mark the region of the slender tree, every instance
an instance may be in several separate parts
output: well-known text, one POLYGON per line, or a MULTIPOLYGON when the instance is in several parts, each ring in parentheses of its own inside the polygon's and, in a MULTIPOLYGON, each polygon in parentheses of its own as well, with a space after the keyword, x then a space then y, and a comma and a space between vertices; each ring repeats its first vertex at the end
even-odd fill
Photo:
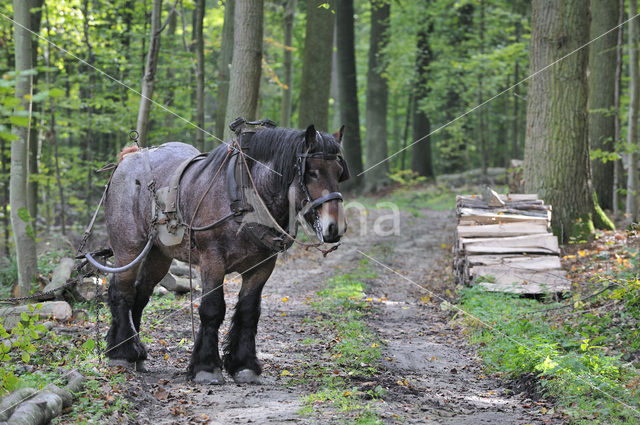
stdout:
POLYGON ((205 135, 204 131, 205 122, 204 99, 204 80, 205 66, 204 49, 203 24, 205 9, 205 0, 196 0, 195 19, 195 26, 194 30, 195 36, 196 64, 196 123, 199 129, 196 129, 196 148, 201 151, 205 151, 205 135))
POLYGON ((359 114, 355 49, 354 0, 339 0, 336 5, 336 17, 338 73, 340 117, 345 126, 342 144, 346 160, 351 170, 352 178, 346 182, 345 188, 356 188, 362 186, 362 178, 357 176, 363 169, 359 114))
POLYGON ((155 81, 155 76, 157 68, 161 37, 161 24, 162 0, 153 0, 153 4, 151 16, 150 38, 143 78, 140 103, 137 121, 137 130, 139 134, 139 142, 141 146, 146 146, 147 142, 147 135, 149 124, 149 119, 155 81))
MULTIPOLYGON (((587 132, 587 74, 588 50, 582 48, 545 71, 534 76, 530 81, 528 96, 524 170, 525 190, 537 193, 554 207, 552 225, 557 234, 566 240, 570 235, 583 235, 592 231, 594 222, 599 226, 611 225, 595 203, 590 182, 589 154, 587 132)), ((589 11, 580 0, 534 0, 532 5, 530 63, 532 73, 577 49, 588 41, 589 32, 589 11)))
MULTIPOLYGON (((591 150, 599 150, 606 153, 614 152, 615 117, 613 113, 615 92, 616 50, 617 32, 613 31, 591 43, 589 50, 589 142, 591 150)), ((599 158, 591 161, 593 185, 598 197, 598 201, 603 208, 612 208, 612 198, 614 162, 609 159, 603 160, 599 158)), ((593 13, 590 30, 590 39, 595 39, 617 25, 618 17, 618 2, 614 0, 591 0, 591 10, 598 13, 593 13)))
MULTIPOLYGON (((628 115, 627 136, 628 150, 629 154, 628 159, 628 170, 626 206, 626 215, 628 223, 629 222, 638 220, 638 172, 637 168, 638 156, 637 150, 638 136, 638 108, 640 105, 640 72, 638 64, 638 38, 639 34, 636 18, 629 21, 629 44, 630 102, 628 115)), ((629 0, 630 16, 634 16, 637 12, 637 0, 629 0)))
MULTIPOLYGON (((618 11, 618 25, 616 47, 616 63, 614 93, 614 148, 618 149, 618 144, 621 138, 620 105, 620 92, 622 69, 623 24, 622 23, 624 19, 624 0, 619 0, 618 11)), ((617 158, 614 163, 614 170, 612 194, 613 212, 614 217, 619 217, 619 192, 621 176, 623 167, 621 158, 617 158)))
POLYGON ((219 66, 218 91, 217 100, 216 123, 215 131, 216 137, 222 139, 224 135, 227 125, 226 120, 226 112, 229 88, 230 70, 233 56, 234 44, 234 18, 235 0, 226 0, 225 4, 221 52, 219 66))
MULTIPOLYGON (((29 133, 27 127, 15 125, 12 129, 16 137, 11 144, 10 195, 11 221, 16 249, 16 255, 18 270, 18 288, 19 296, 24 296, 30 293, 32 283, 37 273, 37 262, 35 240, 28 213, 27 202, 28 139, 29 133)), ((23 72, 32 69, 32 42, 29 30, 31 24, 30 7, 30 1, 14 0, 13 5, 14 16, 15 64, 16 78, 15 95, 20 101, 20 108, 27 111, 30 102, 27 98, 32 92, 32 79, 23 72)))
MULTIPOLYGON (((28 168, 27 199, 29 212, 32 218, 32 225, 35 233, 36 229, 36 219, 38 215, 38 182, 37 177, 38 173, 39 151, 38 127, 32 124, 30 128, 29 145, 28 149, 29 153, 28 168)), ((31 3, 31 20, 30 27, 33 32, 39 33, 41 24, 43 0, 29 0, 31 3)), ((37 64, 39 37, 32 37, 32 63, 33 67, 37 64)), ((39 108, 38 104, 33 104, 34 116, 37 115, 39 108)), ((33 82, 34 88, 37 84, 37 74, 33 76, 33 82)))
POLYGON ((387 82, 383 74, 383 66, 382 53, 388 41, 386 34, 389 27, 390 5, 386 0, 371 0, 371 16, 370 41, 367 76, 366 105, 366 120, 367 128, 365 140, 366 150, 366 161, 368 171, 364 174, 365 180, 365 190, 374 191, 384 186, 388 181, 387 174, 389 170, 387 144, 387 127, 386 122, 387 114, 388 92, 387 82))
MULTIPOLYGON (((227 103, 226 122, 230 122, 240 116, 253 121, 256 117, 257 105, 259 92, 262 56, 263 20, 263 0, 247 0, 236 3, 234 23, 234 44, 229 91, 234 96, 229 96, 227 103)), ((225 131, 225 141, 231 138, 230 130, 226 126, 225 131)))
MULTIPOLYGON (((420 107, 420 102, 427 99, 429 94, 428 85, 428 67, 432 60, 432 53, 429 39, 430 35, 433 31, 433 23, 428 23, 423 26, 418 34, 417 40, 416 71, 416 84, 415 88, 416 106, 413 111, 413 138, 416 140, 426 136, 430 133, 430 121, 428 116, 422 107, 420 107)), ((431 141, 429 136, 412 146, 412 161, 411 166, 412 170, 421 176, 429 177, 433 177, 433 172, 431 150, 431 141)))
POLYGON ((328 116, 333 38, 333 32, 335 16, 332 12, 336 0, 308 0, 306 9, 307 15, 301 85, 299 99, 298 126, 303 129, 313 123, 318 130, 328 131, 328 116), (328 4, 328 8, 322 7, 328 4))
POLYGON ((297 4, 297 0, 288 0, 285 7, 284 24, 284 32, 283 65, 284 69, 282 101, 281 105, 280 124, 283 127, 291 127, 291 122, 293 83, 293 34, 294 20, 297 4))

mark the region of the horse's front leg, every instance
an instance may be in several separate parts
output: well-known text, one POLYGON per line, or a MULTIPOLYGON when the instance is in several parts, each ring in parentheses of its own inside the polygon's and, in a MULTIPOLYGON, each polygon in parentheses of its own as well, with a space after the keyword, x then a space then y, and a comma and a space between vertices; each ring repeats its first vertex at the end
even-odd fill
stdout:
POLYGON ((274 269, 276 258, 275 256, 259 266, 244 273, 242 284, 232 321, 231 328, 225 340, 224 355, 224 361, 225 369, 233 376, 235 383, 261 383, 258 377, 261 373, 262 369, 256 355, 255 340, 260 313, 261 295, 264 285, 274 269))
POLYGON ((224 267, 219 257, 205 254, 201 256, 202 297, 199 308, 200 326, 195 342, 189 367, 189 373, 197 383, 210 384, 225 384, 221 369, 222 364, 218 348, 218 330, 224 318, 226 309, 223 289, 224 273, 224 267))

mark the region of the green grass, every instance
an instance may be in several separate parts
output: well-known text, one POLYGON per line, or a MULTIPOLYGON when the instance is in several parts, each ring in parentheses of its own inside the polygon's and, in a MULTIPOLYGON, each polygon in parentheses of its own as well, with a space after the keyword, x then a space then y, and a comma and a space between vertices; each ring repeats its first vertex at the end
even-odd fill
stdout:
POLYGON ((429 209, 438 211, 451 210, 455 208, 455 201, 456 193, 442 186, 436 186, 432 184, 419 184, 411 186, 403 186, 395 190, 381 199, 366 197, 357 199, 357 201, 369 208, 384 209, 388 209, 388 203, 395 204, 399 209, 407 211, 416 216, 421 216, 419 209, 429 209))
POLYGON ((381 420, 375 406, 384 393, 382 387, 366 390, 351 381, 352 377, 370 377, 377 372, 377 364, 381 357, 380 342, 367 327, 364 319, 370 307, 364 299, 365 281, 376 276, 369 268, 368 262, 362 260, 357 270, 352 273, 336 275, 327 282, 326 288, 317 294, 317 299, 312 302, 312 307, 318 315, 315 320, 306 321, 308 326, 313 326, 325 333, 324 338, 308 338, 303 342, 310 345, 315 352, 323 353, 320 361, 307 361, 295 373, 296 377, 290 381, 308 383, 314 381, 319 383, 315 391, 303 397, 300 414, 322 416, 325 409, 331 409, 339 422, 363 424, 380 424, 381 420))
POLYGON ((489 371, 503 373, 515 378, 523 374, 534 374, 538 376, 540 390, 553 398, 575 424, 627 424, 638 420, 638 413, 621 403, 627 404, 637 409, 640 405, 640 393, 638 389, 638 380, 640 376, 634 368, 620 360, 620 354, 615 354, 602 345, 606 339, 597 329, 576 328, 573 320, 557 321, 536 311, 550 306, 541 304, 537 301, 504 294, 485 292, 476 287, 462 289, 460 307, 479 320, 460 314, 460 320, 465 326, 471 341, 479 346, 479 351, 489 371))

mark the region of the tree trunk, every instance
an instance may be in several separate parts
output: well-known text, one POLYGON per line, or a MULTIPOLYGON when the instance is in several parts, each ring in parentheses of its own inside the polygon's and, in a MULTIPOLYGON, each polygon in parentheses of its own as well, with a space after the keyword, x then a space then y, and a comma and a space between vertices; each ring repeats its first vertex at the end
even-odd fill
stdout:
MULTIPOLYGON (((478 120, 477 134, 476 135, 479 139, 482 177, 486 180, 487 174, 487 164, 488 158, 485 134, 485 114, 486 108, 480 108, 477 112, 478 120)), ((484 54, 484 32, 485 10, 485 5, 484 0, 480 0, 480 24, 479 22, 480 55, 484 54)), ((484 85, 483 78, 483 69, 478 74, 478 91, 477 93, 479 106, 484 102, 483 85, 484 85)))
MULTIPOLYGON (((37 273, 37 262, 35 241, 32 227, 29 222, 26 196, 27 192, 28 149, 27 140, 29 135, 27 127, 13 126, 13 132, 17 137, 11 144, 10 195, 11 219, 16 249, 16 255, 18 270, 18 282, 19 296, 27 296, 31 290, 31 285, 37 273)), ((27 76, 19 76, 21 72, 32 69, 32 43, 31 36, 28 30, 30 26, 30 3, 22 0, 13 0, 13 6, 14 12, 15 68, 17 75, 15 90, 15 95, 21 102, 22 107, 26 110, 30 103, 25 97, 31 93, 31 78, 27 76)))
POLYGON ((205 68, 203 28, 203 22, 205 10, 205 0, 196 0, 195 19, 195 26, 194 30, 195 36, 196 64, 196 123, 199 129, 196 129, 196 148, 203 152, 205 149, 205 135, 204 128, 205 124, 204 97, 204 76, 205 68))
MULTIPOLYGON (((169 58, 169 63, 173 65, 175 58, 175 54, 176 48, 175 37, 177 26, 177 13, 172 13, 169 18, 167 30, 167 41, 169 44, 170 57, 169 58)), ((175 85, 174 81, 175 75, 175 70, 173 66, 167 66, 165 76, 168 86, 166 99, 164 103, 169 110, 173 110, 175 102, 175 85)), ((168 131, 168 140, 175 140, 175 133, 174 129, 175 115, 168 113, 165 117, 165 124, 168 131)))
MULTIPOLYGON (((38 183, 37 176, 39 172, 38 161, 39 163, 39 148, 38 127, 34 125, 30 125, 30 131, 28 151, 29 151, 27 193, 27 199, 29 212, 32 219, 32 224, 35 235, 36 232, 36 221, 38 214, 38 183)), ((30 0, 31 14, 31 25, 30 29, 37 34, 39 33, 41 24, 42 8, 45 0, 30 0)), ((34 36, 32 39, 32 65, 34 68, 37 64, 37 57, 39 38, 34 36)), ((38 111, 40 107, 36 102, 33 106, 34 116, 38 115, 38 111)), ((33 86, 36 87, 37 83, 37 75, 33 75, 33 86)))
MULTIPOLYGON (((416 105, 413 111, 413 127, 412 131, 414 140, 422 138, 426 136, 431 132, 429 118, 425 112, 420 106, 420 102, 427 99, 429 92, 427 85, 428 81, 428 67, 432 60, 432 54, 429 39, 430 35, 433 31, 433 23, 424 26, 418 34, 417 41, 417 51, 415 69, 416 74, 415 97, 416 105)), ((431 149, 431 137, 429 136, 412 146, 412 160, 411 167, 414 172, 421 176, 430 177, 434 176, 432 164, 431 149)))
MULTIPOLYGON (((86 134, 84 142, 84 157, 87 175, 86 180, 85 204, 90 207, 85 209, 85 217, 88 221, 91 217, 92 195, 92 181, 93 171, 92 160, 95 141, 93 131, 93 107, 89 104, 93 98, 93 88, 95 84, 93 70, 83 66, 89 77, 87 86, 80 89, 81 98, 85 106, 87 117, 86 134)), ((86 60, 90 67, 94 61, 93 52, 93 47, 90 41, 89 34, 89 0, 84 0, 83 5, 83 33, 87 56, 86 60)))
POLYGON ((307 14, 304 51, 303 56, 303 66, 299 102, 298 127, 305 128, 313 123, 319 131, 329 131, 328 115, 330 87, 334 18, 332 11, 336 0, 307 0, 307 14), (329 9, 321 6, 328 3, 329 9))
MULTIPOLYGON (((47 133, 47 142, 53 146, 53 159, 54 163, 56 183, 58 187, 58 192, 60 200, 60 215, 61 231, 63 235, 66 235, 66 209, 64 193, 64 188, 62 182, 60 168, 60 164, 56 131, 55 111, 53 97, 48 97, 50 118, 49 123, 49 129, 47 133)), ((47 69, 46 74, 46 81, 47 89, 50 90, 51 86, 50 68, 51 66, 51 47, 49 43, 46 43, 45 58, 45 62, 47 69)), ((50 24, 48 16, 48 9, 45 9, 46 18, 47 38, 50 39, 50 24)))
MULTIPOLYGON (((618 11, 618 24, 616 48, 616 67, 615 74, 614 97, 614 149, 619 152, 618 144, 621 138, 620 105, 620 90, 622 70, 622 56, 623 34, 623 27, 622 23, 624 19, 624 0, 619 0, 618 11)), ((619 217, 619 192, 621 177, 623 169, 622 164, 622 160, 619 158, 614 161, 614 172, 612 193, 613 213, 614 217, 619 217)))
MULTIPOLYGON (((556 234, 566 241, 569 236, 585 237, 592 232, 594 220, 602 220, 602 217, 593 215, 596 210, 590 179, 589 156, 587 130, 587 75, 588 50, 581 49, 531 79, 528 93, 527 126, 524 168, 525 190, 536 193, 549 204, 553 205, 552 225, 556 234)), ((589 11, 580 0, 533 0, 532 17, 530 59, 532 73, 577 49, 588 41, 589 11)))
MULTIPOLYGON (((638 121, 638 109, 640 102, 640 77, 638 63, 638 27, 636 19, 631 19, 629 23, 629 46, 630 100, 628 116, 628 126, 627 139, 629 156, 628 157, 628 177, 627 181, 626 214, 627 222, 637 221, 638 217, 638 208, 637 204, 638 188, 638 173, 637 169, 638 157, 637 151, 638 121)), ((630 9, 629 16, 632 17, 637 13, 637 0, 630 0, 629 5, 630 9)))
POLYGON ((280 124, 283 127, 291 127, 292 102, 293 84, 293 31, 295 12, 297 5, 297 0, 288 0, 285 8, 284 25, 284 41, 283 64, 284 69, 283 82, 283 90, 281 107, 280 124))
MULTIPOLYGON (((228 98, 225 122, 230 122, 236 118, 241 116, 249 120, 255 120, 259 93, 261 69, 263 29, 263 2, 259 0, 245 0, 237 3, 234 13, 234 49, 230 77, 229 92, 234 94, 228 98)), ((231 131, 225 126, 224 139, 227 140, 231 138, 231 131)))
POLYGON ((389 167, 388 161, 386 113, 387 115, 388 92, 387 81, 383 75, 382 62, 382 53, 388 41, 386 33, 389 26, 390 4, 385 1, 371 0, 371 13, 370 46, 368 62, 366 100, 366 120, 367 128, 365 142, 367 150, 366 157, 368 171, 364 174, 365 180, 365 191, 375 191, 387 184, 389 167))
MULTIPOLYGON (((600 150, 606 153, 614 152, 615 117, 612 112, 614 106, 615 86, 616 50, 617 32, 613 31, 592 43, 589 48, 589 144, 591 150, 600 150)), ((613 167, 614 161, 597 158, 591 162, 593 185, 600 204, 603 208, 612 209, 613 167)), ((594 39, 617 25, 618 17, 618 5, 616 0, 591 0, 591 10, 595 12, 591 23, 590 34, 590 39, 594 39)))
POLYGON ((141 96, 136 128, 139 134, 139 142, 140 146, 146 146, 150 112, 153 93, 160 46, 161 32, 160 33, 161 24, 162 0, 153 0, 153 4, 151 18, 150 39, 143 79, 142 82, 141 96))
MULTIPOLYGON (((512 159, 520 159, 519 144, 519 93, 519 85, 516 85, 513 89, 513 118, 512 125, 513 123, 512 134, 512 147, 511 151, 512 159)), ((514 68, 514 84, 518 84, 520 81, 520 67, 519 62, 516 61, 514 68)), ((517 44, 520 40, 520 31, 521 29, 520 22, 515 22, 515 41, 517 44)))
POLYGON ((351 179, 345 182, 344 186, 348 189, 358 188, 362 186, 363 178, 357 176, 363 169, 359 114, 355 52, 355 42, 354 9, 353 0, 339 0, 336 5, 337 47, 340 114, 342 122, 345 126, 342 145, 346 160, 351 170, 351 179))
POLYGON ((223 137, 227 126, 226 117, 226 110, 228 101, 230 70, 232 62, 234 45, 234 18, 235 0, 226 0, 223 25, 221 53, 219 67, 218 98, 217 102, 216 123, 215 135, 221 140, 223 137))

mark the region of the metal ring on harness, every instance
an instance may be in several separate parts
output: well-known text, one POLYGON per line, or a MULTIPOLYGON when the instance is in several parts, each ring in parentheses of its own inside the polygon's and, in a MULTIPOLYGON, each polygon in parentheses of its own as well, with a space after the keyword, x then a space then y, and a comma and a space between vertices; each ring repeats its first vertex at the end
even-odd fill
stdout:
POLYGON ((132 268, 145 258, 148 253, 153 245, 154 236, 151 236, 148 241, 141 253, 130 263, 124 266, 120 267, 111 267, 105 266, 101 264, 89 253, 84 254, 84 256, 91 265, 97 268, 97 269, 106 273, 120 273, 128 270, 132 268))

